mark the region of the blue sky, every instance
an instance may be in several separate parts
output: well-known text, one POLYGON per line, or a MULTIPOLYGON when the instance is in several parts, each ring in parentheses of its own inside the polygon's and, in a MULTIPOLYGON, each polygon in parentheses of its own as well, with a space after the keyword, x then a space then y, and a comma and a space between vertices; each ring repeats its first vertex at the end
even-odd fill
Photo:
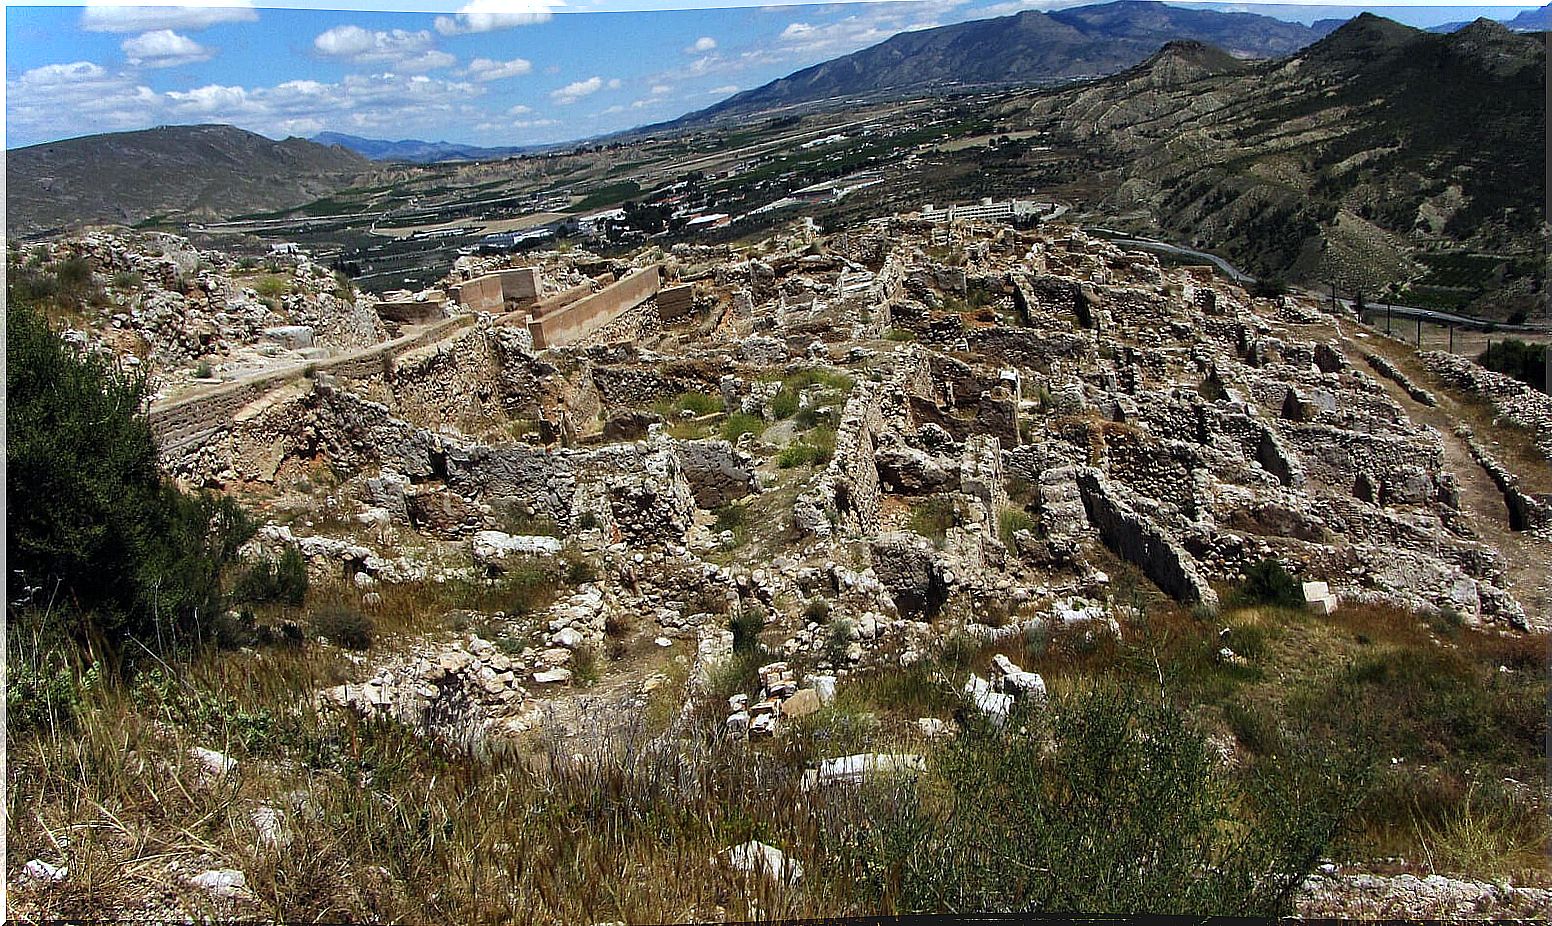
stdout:
MULTIPOLYGON (((1078 5, 1060 0, 919 0, 811 5, 765 1, 762 6, 709 6, 709 0, 479 0, 459 6, 392 0, 359 10, 233 7, 150 7, 10 6, 6 12, 6 145, 14 147, 79 135, 176 123, 226 122, 276 138, 334 131, 379 138, 417 138, 489 145, 533 144, 576 139, 672 118, 812 64, 874 44, 897 32, 1039 8, 1078 5)), ((1367 8, 1419 26, 1489 15, 1505 19, 1530 6, 1428 6, 1367 8)), ((1178 5, 1263 13, 1297 21, 1352 16, 1364 7, 1313 4, 1193 3, 1178 5)))

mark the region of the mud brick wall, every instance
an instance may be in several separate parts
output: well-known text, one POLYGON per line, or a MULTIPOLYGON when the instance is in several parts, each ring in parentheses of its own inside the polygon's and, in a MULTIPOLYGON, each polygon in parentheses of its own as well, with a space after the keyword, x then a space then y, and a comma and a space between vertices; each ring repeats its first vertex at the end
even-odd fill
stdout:
POLYGON ((500 313, 505 311, 505 301, 503 291, 501 273, 492 273, 473 279, 457 286, 457 300, 471 312, 481 312, 500 313))
POLYGON ((690 283, 664 288, 658 293, 657 306, 659 318, 663 321, 675 321, 692 313, 694 302, 694 287, 690 283))

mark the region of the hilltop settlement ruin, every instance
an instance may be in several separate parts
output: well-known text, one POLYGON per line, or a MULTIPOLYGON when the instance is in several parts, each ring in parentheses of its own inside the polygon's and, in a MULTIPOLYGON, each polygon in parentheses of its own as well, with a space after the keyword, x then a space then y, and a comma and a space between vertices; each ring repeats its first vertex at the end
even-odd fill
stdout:
MULTIPOLYGON (((573 581, 536 613, 485 613, 354 656, 355 677, 311 694, 318 708, 395 719, 435 737, 475 745, 543 733, 584 748, 667 694, 681 719, 750 616, 768 655, 756 692, 728 700, 724 733, 739 738, 771 737, 828 702, 845 676, 911 665, 953 633, 986 642, 1061 627, 1120 635, 1145 583, 1205 621, 1258 564, 1273 560, 1299 580, 1303 606, 1318 617, 1373 602, 1500 633, 1544 632, 1552 590, 1545 569, 1552 497, 1537 478, 1523 486, 1494 435, 1439 425, 1440 399, 1393 360, 1380 335, 1309 296, 1258 297, 1202 266, 1175 265, 1057 223, 1031 229, 909 214, 826 235, 806 221, 749 249, 682 244, 611 259, 576 250, 462 259, 437 288, 370 298, 298 252, 241 260, 164 235, 89 234, 52 243, 47 260, 84 257, 114 291, 114 307, 65 337, 153 372, 150 416, 165 470, 185 486, 235 494, 262 520, 248 557, 299 550, 314 587, 336 588, 367 614, 393 605, 393 589, 453 582, 492 585, 520 569, 570 570, 573 581)), ((1421 352, 1413 367, 1491 406, 1496 416, 1542 437, 1530 452, 1552 457, 1552 399, 1453 353, 1421 352)), ((964 685, 967 702, 996 721, 1046 684, 1003 654, 964 685)), ((825 761, 808 773, 815 784, 920 764, 917 755, 857 755, 825 761)), ((942 720, 921 719, 922 736, 952 734, 942 720)), ((1218 659, 1239 660, 1226 630, 1218 659)))

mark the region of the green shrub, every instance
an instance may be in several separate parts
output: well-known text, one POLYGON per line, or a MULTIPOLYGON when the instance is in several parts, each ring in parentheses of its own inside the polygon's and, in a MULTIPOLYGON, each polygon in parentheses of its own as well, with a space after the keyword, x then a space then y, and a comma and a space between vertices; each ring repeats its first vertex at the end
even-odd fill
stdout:
POLYGON ((541 562, 535 561, 523 561, 513 564, 509 564, 505 573, 486 597, 496 610, 501 610, 514 615, 526 615, 546 608, 554 602, 556 591, 556 580, 541 562))
POLYGON ((342 647, 357 651, 369 649, 375 640, 376 627, 373 619, 354 608, 335 603, 323 606, 313 612, 309 621, 315 633, 342 647))
POLYGON ((201 379, 209 379, 213 377, 213 370, 210 361, 202 359, 197 365, 195 371, 195 377, 201 379))
POLYGON ((1246 578, 1237 591, 1238 597, 1246 603, 1292 608, 1303 607, 1303 593, 1300 583, 1276 560, 1266 559, 1246 568, 1246 578))
POLYGON ((11 293, 7 313, 7 422, 8 592, 11 602, 54 600, 49 620, 69 622, 75 638, 96 637, 116 649, 131 639, 167 643, 221 611, 221 572, 254 530, 250 521, 233 500, 209 494, 187 495, 162 478, 157 465, 157 449, 144 413, 148 389, 145 377, 120 371, 100 358, 67 348, 34 306, 11 293))
POLYGON ((676 411, 689 411, 698 417, 724 411, 724 400, 719 396, 696 392, 682 392, 675 399, 671 408, 676 411))
POLYGON ((775 458, 778 467, 785 469, 819 463, 824 455, 820 448, 807 443, 800 442, 789 445, 778 452, 775 458))
POLYGON ((1493 342, 1476 358, 1483 367, 1512 377, 1542 391, 1546 389, 1546 345, 1526 342, 1516 339, 1508 339, 1493 342))
POLYGON ((765 424, 761 417, 742 413, 735 413, 728 416, 721 431, 722 438, 731 442, 735 442, 745 433, 759 434, 764 428, 765 424))
POLYGON ((832 608, 829 602, 825 598, 815 597, 806 603, 804 611, 805 622, 826 623, 829 619, 832 608))
POLYGON ((309 584, 305 561, 296 546, 288 545, 277 560, 263 559, 254 563, 241 573, 233 589, 232 596, 236 601, 255 602, 277 602, 299 607, 305 599, 309 584))
POLYGON ((733 652, 738 653, 748 653, 755 652, 759 645, 759 637, 766 624, 766 616, 764 610, 759 605, 751 604, 738 610, 730 620, 729 626, 733 634, 733 652))
POLYGON ((940 496, 926 499, 913 505, 908 521, 908 526, 912 531, 930 539, 939 547, 944 543, 948 529, 958 523, 953 501, 940 496))
POLYGON ((1014 543, 1014 535, 1021 530, 1033 532, 1035 524, 1034 520, 1027 512, 1020 508, 1005 507, 1000 510, 998 515, 999 535, 1003 543, 1011 549, 1014 543))
POLYGON ((590 559, 578 551, 568 549, 563 553, 561 558, 565 564, 565 581, 567 585, 576 586, 597 581, 598 577, 598 571, 595 563, 590 559))
POLYGON ((770 405, 770 410, 773 417, 783 420, 789 418, 799 410, 799 395, 795 392, 787 390, 784 386, 772 399, 770 405))
POLYGON ((882 871, 899 871, 900 904, 909 911, 968 910, 1275 916, 1289 912, 1293 893, 1334 839, 1362 792, 1361 765, 1309 755, 1299 763, 1265 764, 1247 778, 1231 778, 1217 763, 1204 737, 1178 710, 1103 685, 1056 698, 1040 710, 1023 713, 1000 729, 975 723, 942 755, 937 771, 947 792, 936 806, 901 802, 883 822, 873 849, 883 854, 882 871))
POLYGON ((885 332, 884 337, 888 340, 898 342, 909 342, 916 341, 917 337, 916 333, 908 329, 900 328, 890 328, 885 332))

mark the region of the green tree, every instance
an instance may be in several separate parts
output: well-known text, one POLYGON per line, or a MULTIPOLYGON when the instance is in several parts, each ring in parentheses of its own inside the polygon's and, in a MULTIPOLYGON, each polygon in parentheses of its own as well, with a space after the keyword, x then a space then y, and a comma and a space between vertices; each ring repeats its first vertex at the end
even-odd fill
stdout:
POLYGON ((51 329, 38 304, 8 287, 7 332, 7 410, 8 601, 21 610, 46 610, 49 619, 78 640, 96 640, 116 649, 130 638, 167 643, 214 616, 220 608, 220 572, 252 532, 252 524, 233 500, 207 493, 184 494, 163 477, 157 467, 157 448, 146 416, 147 384, 144 375, 124 372, 100 356, 70 347, 51 329))

